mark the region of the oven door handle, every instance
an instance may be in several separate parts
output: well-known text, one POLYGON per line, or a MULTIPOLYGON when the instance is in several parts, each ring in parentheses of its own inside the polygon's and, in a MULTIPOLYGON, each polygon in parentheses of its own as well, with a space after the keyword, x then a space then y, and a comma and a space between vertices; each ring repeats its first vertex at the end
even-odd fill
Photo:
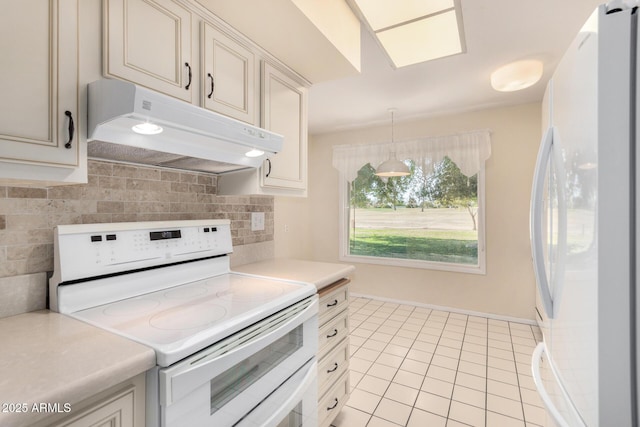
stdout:
MULTIPOLYGON (((233 348, 234 342, 242 338, 235 334, 217 343, 197 354, 177 365, 160 371, 159 378, 161 389, 167 390, 161 398, 161 404, 168 406, 186 396, 198 387, 230 369, 238 363, 287 334, 315 316, 315 327, 317 327, 318 297, 313 295, 310 304, 296 313, 294 306, 284 310, 293 310, 289 313, 285 312, 279 322, 272 323, 272 319, 268 319, 244 330, 240 333, 246 337, 244 342, 233 348)), ((311 358, 317 351, 317 340, 304 344, 311 358)))

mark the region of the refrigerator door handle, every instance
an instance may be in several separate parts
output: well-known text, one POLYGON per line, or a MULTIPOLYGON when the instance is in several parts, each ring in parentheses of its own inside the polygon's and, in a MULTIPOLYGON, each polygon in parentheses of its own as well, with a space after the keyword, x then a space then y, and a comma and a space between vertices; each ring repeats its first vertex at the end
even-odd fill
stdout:
POLYGON ((557 409, 546 390, 543 383, 540 371, 540 361, 542 354, 546 352, 546 346, 544 342, 539 342, 535 349, 532 356, 532 370, 533 380, 537 390, 545 406, 557 424, 561 427, 570 427, 564 418, 557 409))
POLYGON ((553 143, 554 131, 554 127, 549 127, 544 134, 540 147, 534 172, 532 195, 530 210, 530 226, 532 253, 534 270, 538 291, 541 297, 543 308, 549 318, 553 318, 553 303, 545 268, 543 246, 542 224, 543 214, 543 201, 544 183, 553 143))
POLYGON ((544 386, 540 371, 540 362, 543 352, 548 354, 545 342, 540 342, 533 351, 531 365, 533 380, 537 390, 546 408, 553 418, 559 427, 587 427, 577 413, 574 406, 568 399, 566 392, 560 383, 552 363, 549 361, 549 368, 555 381, 558 383, 562 395, 567 402, 572 414, 574 418, 575 424, 570 425, 560 413, 551 399, 544 386))

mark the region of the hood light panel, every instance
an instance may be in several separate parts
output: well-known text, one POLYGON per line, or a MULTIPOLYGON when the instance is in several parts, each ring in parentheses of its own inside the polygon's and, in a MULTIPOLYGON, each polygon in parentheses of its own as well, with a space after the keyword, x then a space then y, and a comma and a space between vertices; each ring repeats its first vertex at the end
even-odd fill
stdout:
POLYGON ((164 129, 160 126, 152 123, 147 122, 141 123, 134 126, 132 128, 133 131, 139 134, 148 135, 153 135, 161 133, 164 129))
POLYGON ((264 151, 257 149, 253 149, 245 153, 245 156, 253 158, 254 157, 258 157, 264 155, 265 153, 264 151))

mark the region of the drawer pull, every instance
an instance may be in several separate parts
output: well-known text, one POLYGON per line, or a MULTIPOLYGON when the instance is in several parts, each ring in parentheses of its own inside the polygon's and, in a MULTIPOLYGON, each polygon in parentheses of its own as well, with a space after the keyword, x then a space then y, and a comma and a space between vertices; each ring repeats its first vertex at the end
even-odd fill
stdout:
POLYGON ((338 399, 336 398, 334 398, 335 401, 333 405, 329 407, 327 407, 327 411, 328 411, 332 410, 336 408, 338 404, 338 399))
POLYGON ((71 111, 66 110, 64 113, 69 119, 68 129, 69 139, 67 143, 65 143, 65 148, 67 149, 71 149, 74 136, 75 128, 74 122, 71 111))
POLYGON ((335 298, 333 302, 326 305, 328 307, 333 307, 337 305, 338 304, 338 300, 336 299, 335 298))
POLYGON ((207 76, 210 80, 211 83, 210 88, 211 86, 210 93, 206 96, 210 99, 211 99, 214 92, 215 84, 214 78, 211 73, 208 73, 207 76))
POLYGON ((333 333, 330 334, 325 337, 330 338, 337 336, 336 335, 338 334, 338 330, 336 329, 334 329, 333 333))
POLYGON ((331 373, 336 371, 338 368, 338 363, 334 362, 334 367, 331 369, 327 370, 327 373, 331 373))
POLYGON ((189 68, 188 69, 188 82, 185 87, 186 90, 189 90, 190 86, 192 82, 192 70, 190 64, 187 62, 185 62, 185 67, 189 68))

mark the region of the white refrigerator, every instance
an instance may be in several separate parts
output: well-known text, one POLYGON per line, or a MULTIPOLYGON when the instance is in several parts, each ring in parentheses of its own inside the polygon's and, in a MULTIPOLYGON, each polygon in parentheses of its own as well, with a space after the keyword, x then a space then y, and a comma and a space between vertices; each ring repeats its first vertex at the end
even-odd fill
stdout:
POLYGON ((636 151, 637 142, 639 68, 637 64, 638 24, 636 9, 620 2, 597 8, 585 24, 562 59, 548 85, 543 104, 543 133, 534 178, 531 207, 531 239, 534 268, 538 290, 537 310, 544 339, 534 352, 532 362, 534 381, 547 410, 549 425, 619 427, 638 426, 638 318, 637 271, 639 252, 637 223, 639 211, 637 198, 640 174, 636 174, 636 164, 640 164, 640 150, 636 151))

